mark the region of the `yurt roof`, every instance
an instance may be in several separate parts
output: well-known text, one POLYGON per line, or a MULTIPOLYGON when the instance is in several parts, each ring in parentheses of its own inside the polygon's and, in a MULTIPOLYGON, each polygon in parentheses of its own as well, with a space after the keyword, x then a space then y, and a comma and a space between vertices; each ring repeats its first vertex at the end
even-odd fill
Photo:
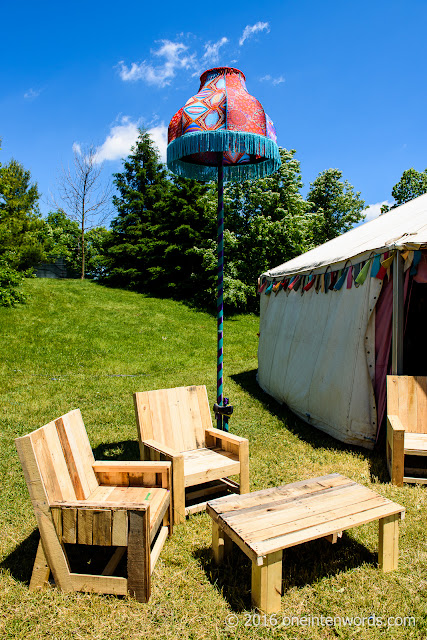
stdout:
POLYGON ((393 249, 403 249, 415 250, 427 244, 427 193, 388 212, 369 222, 363 224, 291 260, 268 271, 264 274, 273 278, 293 274, 314 272, 329 265, 333 265, 337 268, 342 268, 346 262, 357 258, 356 263, 366 259, 374 252, 378 253, 393 249))

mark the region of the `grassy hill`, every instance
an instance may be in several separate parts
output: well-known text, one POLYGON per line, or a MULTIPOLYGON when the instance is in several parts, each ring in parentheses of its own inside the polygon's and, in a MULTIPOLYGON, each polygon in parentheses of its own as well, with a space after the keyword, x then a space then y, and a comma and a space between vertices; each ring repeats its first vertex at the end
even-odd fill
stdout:
POLYGON ((252 315, 236 316, 225 321, 225 392, 236 409, 230 424, 231 430, 250 439, 251 490, 259 489, 338 471, 407 507, 406 519, 400 526, 400 550, 399 571, 382 575, 377 568, 377 523, 373 523, 348 532, 335 546, 321 540, 288 550, 284 556, 282 614, 292 616, 356 616, 365 617, 416 616, 416 628, 397 626, 392 628, 301 626, 273 630, 272 626, 247 626, 250 607, 250 562, 239 552, 219 570, 210 562, 211 521, 205 513, 193 516, 177 528, 166 544, 153 575, 152 598, 147 606, 131 599, 87 594, 61 594, 55 587, 42 593, 29 593, 28 585, 38 541, 35 520, 13 440, 76 407, 80 407, 96 458, 138 459, 138 449, 132 397, 134 391, 204 383, 212 405, 216 390, 216 318, 178 303, 106 288, 84 281, 28 280, 25 285, 29 303, 14 309, 0 308, 1 396, 0 427, 0 637, 14 639, 169 639, 258 638, 377 638, 380 632, 386 637, 419 638, 426 636, 427 568, 426 487, 393 488, 389 483, 383 456, 340 444, 304 424, 262 392, 256 384, 258 318, 252 315), (228 613, 237 613, 237 627, 232 631, 225 626, 228 613))

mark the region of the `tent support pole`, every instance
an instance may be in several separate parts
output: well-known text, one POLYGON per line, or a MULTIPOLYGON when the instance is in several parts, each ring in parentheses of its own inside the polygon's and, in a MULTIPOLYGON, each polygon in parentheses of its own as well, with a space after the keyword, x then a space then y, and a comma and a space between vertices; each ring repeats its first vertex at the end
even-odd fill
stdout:
POLYGON ((393 317, 392 324, 392 375, 401 375, 403 372, 403 306, 403 260, 399 251, 397 251, 395 260, 393 262, 393 317))
MULTIPOLYGON (((218 153, 218 198, 217 221, 217 256, 218 260, 217 265, 217 404, 221 407, 223 404, 223 281, 224 259, 224 241, 223 237, 224 229, 224 214, 223 191, 223 153, 218 153)), ((223 429, 223 420, 222 415, 217 414, 217 429, 223 429)))

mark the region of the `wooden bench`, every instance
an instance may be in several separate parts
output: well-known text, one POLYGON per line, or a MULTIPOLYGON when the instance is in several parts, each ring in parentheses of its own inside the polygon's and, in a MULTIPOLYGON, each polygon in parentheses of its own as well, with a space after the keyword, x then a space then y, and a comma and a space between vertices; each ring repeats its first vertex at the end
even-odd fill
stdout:
POLYGON ((138 435, 142 460, 169 460, 172 464, 173 500, 174 522, 178 523, 184 520, 186 515, 205 510, 207 496, 227 492, 247 493, 249 489, 249 444, 247 439, 213 428, 211 414, 205 385, 174 388, 134 393, 134 398, 138 435), (235 483, 226 476, 240 474, 240 484, 235 483))
POLYGON ((40 534, 40 539, 30 584, 30 590, 45 587, 51 571, 56 584, 63 591, 87 591, 123 595, 129 592, 139 601, 146 602, 150 596, 150 575, 171 528, 171 465, 167 462, 95 462, 80 412, 74 410, 23 437, 17 438, 15 442, 32 502, 40 534), (110 553, 103 572, 99 575, 72 573, 67 555, 66 544, 95 545, 101 547, 115 547, 114 554, 110 553), (112 575, 127 549, 127 579, 112 575))
POLYGON ((280 487, 263 490, 240 496, 229 496, 208 502, 207 510, 213 521, 212 547, 215 560, 219 564, 231 548, 233 541, 252 561, 252 601, 255 606, 266 613, 272 613, 280 611, 282 579, 282 554, 284 549, 325 536, 334 543, 341 531, 379 519, 379 564, 384 572, 397 568, 398 558, 398 520, 404 517, 405 509, 361 485, 338 474, 298 482, 280 487))
POLYGON ((405 456, 427 456, 427 376, 394 376, 388 375, 387 380, 387 435, 386 452, 387 462, 392 484, 402 486, 404 482, 427 484, 427 468, 409 467, 405 465, 405 456))

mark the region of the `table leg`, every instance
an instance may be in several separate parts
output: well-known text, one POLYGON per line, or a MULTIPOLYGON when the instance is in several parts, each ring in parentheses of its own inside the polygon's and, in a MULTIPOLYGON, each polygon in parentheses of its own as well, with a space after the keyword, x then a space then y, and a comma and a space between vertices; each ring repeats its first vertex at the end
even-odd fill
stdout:
POLYGON ((258 566, 254 560, 252 563, 252 602, 255 607, 268 614, 280 611, 281 606, 282 576, 282 551, 278 551, 267 555, 262 566, 258 566))
POLYGON ((390 516, 379 519, 379 543, 378 558, 380 567, 382 571, 387 572, 396 569, 398 565, 398 522, 402 514, 398 513, 390 516))
POLYGON ((214 559, 215 563, 218 564, 222 563, 224 559, 230 552, 232 544, 232 541, 229 537, 221 528, 217 523, 213 521, 212 526, 212 547, 214 559))

